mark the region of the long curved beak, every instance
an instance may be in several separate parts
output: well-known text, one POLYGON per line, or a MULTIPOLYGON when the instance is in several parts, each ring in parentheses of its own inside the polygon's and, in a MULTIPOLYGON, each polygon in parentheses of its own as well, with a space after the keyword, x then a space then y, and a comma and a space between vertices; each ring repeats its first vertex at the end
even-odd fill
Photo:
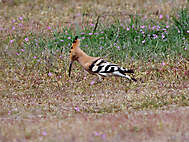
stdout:
POLYGON ((72 60, 69 66, 69 78, 71 74, 71 70, 73 62, 72 60))

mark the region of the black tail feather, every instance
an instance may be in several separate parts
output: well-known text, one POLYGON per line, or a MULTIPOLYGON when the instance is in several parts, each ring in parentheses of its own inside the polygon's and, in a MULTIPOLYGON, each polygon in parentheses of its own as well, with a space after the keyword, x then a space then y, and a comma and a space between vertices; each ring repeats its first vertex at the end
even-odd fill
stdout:
POLYGON ((124 74, 125 73, 134 73, 134 70, 130 69, 120 68, 118 69, 120 73, 124 74))
POLYGON ((134 73, 134 70, 130 70, 132 69, 129 70, 125 70, 124 73, 134 73))
POLYGON ((137 80, 135 78, 131 78, 132 80, 136 82, 137 80))

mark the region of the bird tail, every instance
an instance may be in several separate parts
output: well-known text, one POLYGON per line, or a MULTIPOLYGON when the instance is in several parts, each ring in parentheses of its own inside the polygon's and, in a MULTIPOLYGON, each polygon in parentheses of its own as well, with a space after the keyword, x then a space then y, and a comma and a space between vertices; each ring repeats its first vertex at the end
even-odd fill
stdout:
POLYGON ((137 80, 135 78, 131 77, 132 80, 136 82, 137 80))
POLYGON ((119 67, 118 69, 120 73, 124 74, 125 73, 134 73, 134 70, 130 69, 122 68, 124 67, 119 67))
POLYGON ((134 70, 130 69, 122 68, 124 67, 119 67, 118 70, 121 75, 119 75, 130 80, 137 81, 135 78, 128 76, 130 75, 128 75, 124 73, 134 73, 134 70))

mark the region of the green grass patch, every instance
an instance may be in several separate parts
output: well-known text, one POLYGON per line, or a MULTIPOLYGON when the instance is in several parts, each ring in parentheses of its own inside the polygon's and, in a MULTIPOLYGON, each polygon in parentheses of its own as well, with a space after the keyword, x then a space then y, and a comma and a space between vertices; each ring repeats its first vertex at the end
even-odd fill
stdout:
POLYGON ((64 28, 61 32, 53 31, 53 36, 49 39, 39 39, 25 44, 24 46, 30 49, 35 47, 37 43, 38 48, 42 48, 46 47, 52 51, 59 50, 67 55, 71 45, 73 38, 77 35, 81 38, 81 48, 91 56, 100 56, 109 58, 117 62, 124 62, 130 59, 141 60, 151 60, 156 61, 163 60, 168 58, 188 58, 189 56, 188 52, 189 48, 188 38, 189 32, 189 23, 188 10, 184 9, 178 13, 178 17, 173 17, 169 23, 150 21, 143 21, 139 16, 131 17, 130 23, 126 25, 122 24, 118 22, 107 27, 100 25, 95 32, 93 31, 95 24, 90 25, 84 30, 76 34, 73 30, 64 28))
POLYGON ((40 57, 44 50, 49 50, 52 54, 59 51, 67 56, 69 52, 72 42, 73 38, 77 35, 81 38, 81 48, 91 56, 99 56, 108 58, 116 62, 124 62, 130 60, 156 61, 160 61, 169 58, 189 58, 188 49, 189 51, 189 43, 188 39, 189 31, 189 24, 188 9, 182 9, 178 14, 178 16, 171 19, 167 23, 148 20, 144 21, 141 17, 137 16, 130 16, 130 23, 125 24, 121 24, 118 22, 107 27, 104 27, 103 24, 99 24, 97 30, 93 31, 95 24, 90 24, 83 30, 76 29, 81 32, 75 32, 69 28, 62 28, 60 33, 55 30, 51 30, 51 37, 42 37, 33 33, 27 33, 21 37, 17 35, 12 35, 3 41, 4 44, 12 44, 10 45, 17 49, 15 54, 20 55, 24 52, 27 52, 27 56, 32 55, 35 60, 36 56, 40 57))

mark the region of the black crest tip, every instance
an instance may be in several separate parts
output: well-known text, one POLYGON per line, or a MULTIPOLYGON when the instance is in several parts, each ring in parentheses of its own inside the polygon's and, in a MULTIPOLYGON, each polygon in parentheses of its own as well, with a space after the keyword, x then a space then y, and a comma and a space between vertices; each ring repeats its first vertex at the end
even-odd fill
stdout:
POLYGON ((77 35, 73 41, 73 43, 77 43, 76 42, 78 38, 78 37, 77 35))

